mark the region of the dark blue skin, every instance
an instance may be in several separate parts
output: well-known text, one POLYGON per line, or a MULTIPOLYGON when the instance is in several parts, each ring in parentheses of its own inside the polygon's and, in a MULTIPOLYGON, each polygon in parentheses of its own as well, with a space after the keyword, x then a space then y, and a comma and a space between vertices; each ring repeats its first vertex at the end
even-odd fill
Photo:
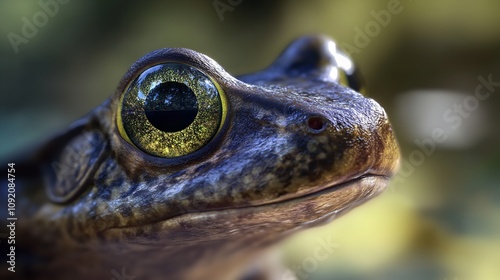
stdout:
POLYGON ((396 169, 399 158, 398 146, 384 110, 374 101, 355 91, 361 89, 355 74, 340 61, 345 55, 337 51, 333 42, 321 35, 298 39, 268 68, 260 72, 235 78, 224 71, 216 62, 201 54, 187 49, 163 49, 150 53, 135 63, 123 78, 114 94, 100 106, 78 121, 66 132, 39 148, 23 161, 26 183, 19 188, 24 202, 19 205, 24 217, 19 223, 19 234, 25 256, 35 256, 24 271, 29 275, 50 275, 52 279, 69 279, 95 277, 102 279, 111 278, 110 270, 126 267, 127 273, 141 279, 163 279, 167 273, 170 279, 222 279, 243 273, 245 265, 259 250, 282 239, 300 228, 323 224, 381 192, 396 169), (183 63, 195 67, 215 80, 223 90, 227 99, 227 115, 222 127, 211 141, 199 150, 180 157, 166 158, 150 155, 127 141, 119 131, 117 113, 123 94, 138 75, 150 67, 165 62, 183 63))

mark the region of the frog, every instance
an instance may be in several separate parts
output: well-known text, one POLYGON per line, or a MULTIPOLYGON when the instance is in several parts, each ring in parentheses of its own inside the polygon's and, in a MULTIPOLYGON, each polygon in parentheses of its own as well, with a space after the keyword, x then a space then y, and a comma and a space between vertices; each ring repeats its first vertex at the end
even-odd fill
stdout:
POLYGON ((338 47, 334 40, 322 35, 308 35, 296 39, 265 69, 249 74, 232 76, 211 58, 193 50, 182 48, 164 48, 149 53, 133 64, 120 81, 114 93, 99 106, 47 141, 27 150, 14 160, 16 173, 16 251, 17 273, 6 275, 20 279, 163 279, 268 279, 251 265, 266 249, 300 231, 326 224, 381 193, 397 171, 400 155, 397 141, 385 110, 366 94, 358 70, 350 57, 338 47))

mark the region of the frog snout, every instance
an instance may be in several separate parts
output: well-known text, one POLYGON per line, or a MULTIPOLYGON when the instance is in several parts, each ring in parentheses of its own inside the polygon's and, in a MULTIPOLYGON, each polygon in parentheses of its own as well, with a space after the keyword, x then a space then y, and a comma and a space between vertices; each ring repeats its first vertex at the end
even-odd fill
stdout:
POLYGON ((354 177, 366 175, 377 175, 391 177, 397 170, 400 156, 397 141, 387 116, 383 108, 373 100, 368 98, 363 98, 351 106, 350 111, 340 107, 333 107, 316 114, 312 114, 306 118, 304 125, 315 140, 323 146, 322 150, 333 159, 333 173, 341 177, 354 177))

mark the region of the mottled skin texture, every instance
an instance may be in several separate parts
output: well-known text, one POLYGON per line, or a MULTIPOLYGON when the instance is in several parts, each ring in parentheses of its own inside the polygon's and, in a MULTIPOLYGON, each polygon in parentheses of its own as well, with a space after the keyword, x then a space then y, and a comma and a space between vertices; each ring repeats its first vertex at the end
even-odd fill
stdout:
POLYGON ((18 234, 24 257, 33 256, 17 274, 44 279, 112 278, 111 270, 126 267, 127 273, 141 279, 219 279, 235 277, 242 267, 258 250, 279 240, 297 230, 324 223, 382 191, 395 171, 399 156, 397 144, 384 110, 374 101, 339 83, 330 73, 336 66, 332 42, 323 37, 304 37, 290 46, 274 64, 262 72, 235 78, 224 71, 216 62, 201 54, 187 49, 163 49, 150 53, 133 65, 119 84, 115 93, 105 102, 73 125, 70 129, 35 151, 22 165, 26 179, 18 188, 23 200, 18 206, 23 213, 19 223, 18 234), (151 156, 125 141, 118 131, 116 114, 122 94, 133 79, 145 69, 162 62, 177 62, 192 65, 212 77, 224 89, 228 105, 227 117, 221 130, 208 145, 189 155, 172 159, 151 156), (319 118, 324 126, 314 129, 309 126, 309 118, 319 118))

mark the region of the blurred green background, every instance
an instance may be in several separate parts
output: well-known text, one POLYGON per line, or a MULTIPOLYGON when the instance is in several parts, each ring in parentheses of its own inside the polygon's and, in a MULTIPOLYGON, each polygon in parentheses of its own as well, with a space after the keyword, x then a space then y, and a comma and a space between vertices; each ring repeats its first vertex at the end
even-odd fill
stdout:
MULTIPOLYGON (((500 2, 492 0, 468 1, 400 1, 397 12, 380 22, 383 13, 398 0, 354 1, 281 1, 245 0, 221 14, 217 14, 213 1, 73 1, 59 5, 58 11, 41 24, 35 35, 19 45, 17 54, 7 35, 12 32, 21 35, 24 17, 31 19, 41 8, 37 1, 7 1, 0 1, 0 158, 25 148, 61 129, 99 104, 112 93, 120 78, 134 61, 151 50, 166 47, 182 47, 194 49, 211 57, 232 74, 249 73, 266 67, 292 39, 305 34, 324 34, 333 38, 352 53, 366 81, 369 94, 385 108, 391 118, 403 152, 402 171, 384 194, 329 225, 301 233, 286 241, 281 250, 289 266, 307 279, 387 279, 485 280, 500 279, 500 133, 499 86, 484 100, 473 99, 481 78, 500 81, 500 2), (314 258, 314 250, 321 244, 320 240, 330 240, 338 245, 324 261, 314 258), (441 128, 447 140, 439 142, 431 140, 433 131, 441 128)), ((239 1, 217 0, 227 5, 239 1)), ((488 93, 486 86, 480 92, 488 93)))

